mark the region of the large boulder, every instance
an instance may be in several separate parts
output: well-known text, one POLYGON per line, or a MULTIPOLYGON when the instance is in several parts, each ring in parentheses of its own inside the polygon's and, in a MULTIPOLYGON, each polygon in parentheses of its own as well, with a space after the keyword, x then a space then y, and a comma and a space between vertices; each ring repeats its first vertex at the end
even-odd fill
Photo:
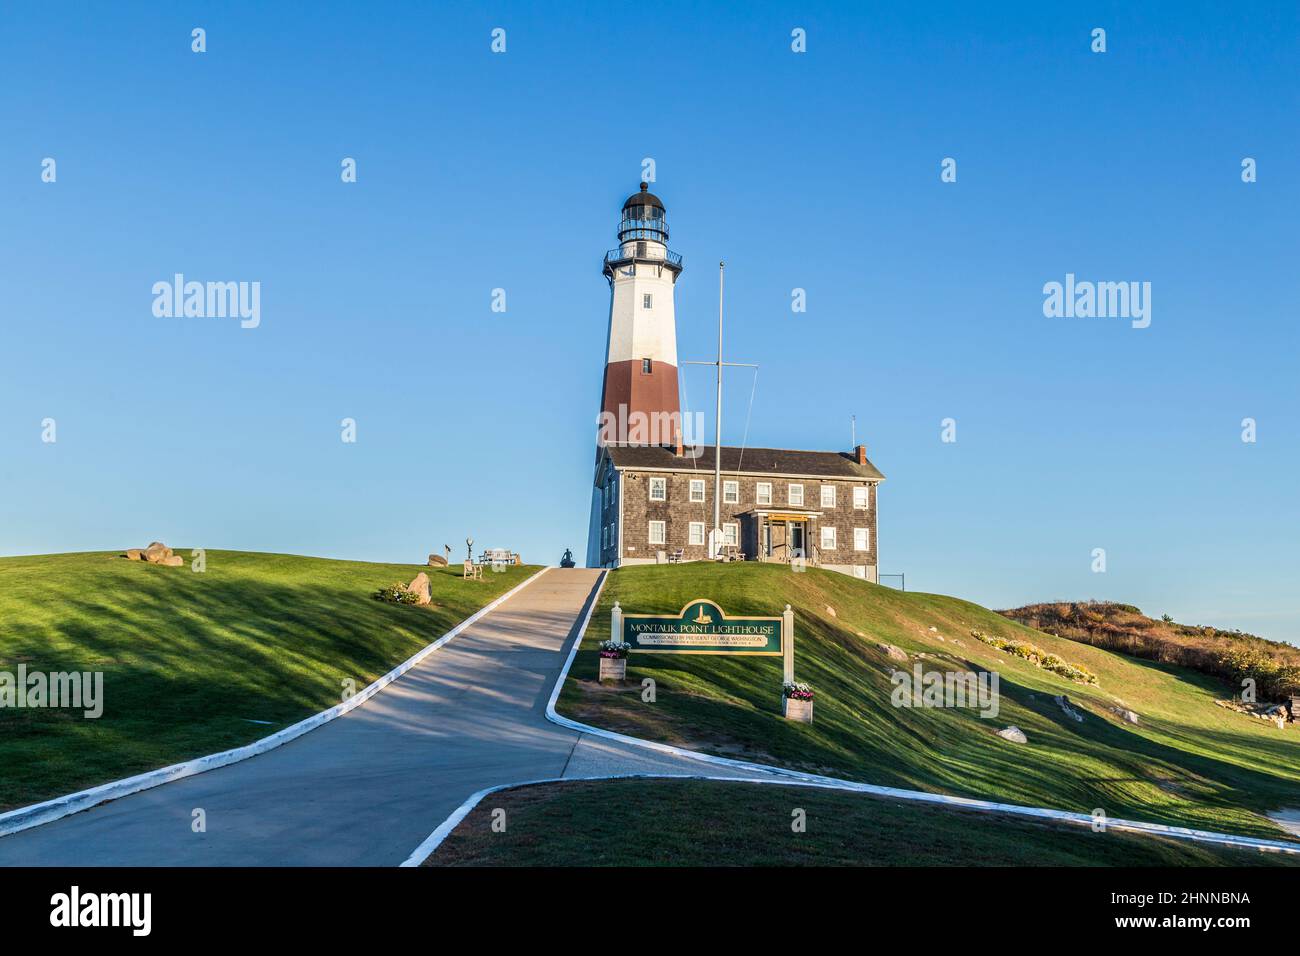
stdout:
POLYGON ((1005 728, 996 734, 1000 737, 1013 743, 1027 743, 1027 739, 1024 733, 1018 728, 1013 725, 1005 728))
POLYGON ((146 560, 144 558, 144 553, 142 549, 128 549, 122 556, 129 560, 140 561, 146 560))
POLYGON ((908 654, 901 649, 893 645, 886 643, 877 643, 879 649, 887 654, 891 659, 903 661, 909 660, 908 654))
POLYGON ((184 565, 184 561, 183 556, 172 554, 157 562, 160 566, 173 567, 180 567, 184 565))
POLYGON ((430 579, 425 572, 419 572, 406 587, 408 591, 414 592, 418 595, 418 599, 416 603, 419 605, 428 605, 431 601, 430 579))
POLYGON ((428 566, 433 567, 448 567, 448 562, 445 556, 431 553, 428 557, 428 566))
POLYGON ((150 544, 144 551, 144 559, 151 563, 162 564, 169 558, 173 557, 173 550, 160 542, 156 541, 150 544))

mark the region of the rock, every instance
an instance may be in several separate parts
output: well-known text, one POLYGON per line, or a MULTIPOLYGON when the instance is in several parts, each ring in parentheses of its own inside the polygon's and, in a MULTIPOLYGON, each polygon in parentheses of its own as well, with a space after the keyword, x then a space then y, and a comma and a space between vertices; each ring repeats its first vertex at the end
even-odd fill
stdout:
POLYGON ((142 561, 144 560, 144 554, 142 549, 128 549, 123 555, 123 557, 129 560, 142 561))
POLYGON ((1117 715, 1127 722, 1135 725, 1139 723, 1139 718, 1137 714, 1132 711, 1122 707, 1112 707, 1111 710, 1117 715))
POLYGON ((908 654, 897 647, 887 643, 880 643, 876 646, 888 655, 891 659, 903 661, 909 660, 908 654))
POLYGON ((938 633, 937 632, 937 627, 933 626, 929 626, 929 631, 938 633))
POLYGON ((182 556, 173 554, 163 558, 155 563, 168 567, 179 567, 184 565, 184 560, 182 556))
POLYGON ((1007 727, 1002 730, 997 732, 998 736, 1006 740, 1017 743, 1027 743, 1027 739, 1024 733, 1018 728, 1013 725, 1007 727))
POLYGON ((829 605, 826 605, 826 610, 828 614, 832 617, 837 617, 837 613, 833 607, 829 605))
POLYGON ((448 559, 442 555, 434 554, 429 554, 427 565, 433 567, 448 567, 448 559))
POLYGON ((1082 714, 1072 706, 1072 703, 1066 695, 1059 695, 1054 698, 1056 703, 1059 705, 1066 715, 1077 722, 1082 722, 1084 718, 1082 714))
POLYGON ((407 590, 414 592, 418 595, 418 599, 416 603, 419 605, 428 605, 431 601, 430 580, 425 572, 419 572, 407 586, 407 590))
POLYGON ((147 562, 158 564, 163 563, 164 560, 173 556, 173 550, 160 542, 154 541, 144 551, 144 558, 147 562))

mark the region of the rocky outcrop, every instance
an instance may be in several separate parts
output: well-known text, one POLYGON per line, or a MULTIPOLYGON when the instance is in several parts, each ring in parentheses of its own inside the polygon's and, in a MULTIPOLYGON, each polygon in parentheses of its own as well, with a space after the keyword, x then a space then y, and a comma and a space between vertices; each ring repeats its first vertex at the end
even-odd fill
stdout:
POLYGON ((878 643, 877 647, 888 655, 893 660, 905 661, 909 660, 908 654, 901 649, 893 645, 886 643, 878 643))
POLYGON ((1084 718, 1081 712, 1075 709, 1067 695, 1059 695, 1054 698, 1056 703, 1068 717, 1078 722, 1082 722, 1084 718))
POLYGON ((143 549, 128 549, 122 555, 125 559, 140 561, 170 567, 180 567, 184 565, 184 560, 181 556, 174 554, 173 550, 161 542, 155 541, 143 549))

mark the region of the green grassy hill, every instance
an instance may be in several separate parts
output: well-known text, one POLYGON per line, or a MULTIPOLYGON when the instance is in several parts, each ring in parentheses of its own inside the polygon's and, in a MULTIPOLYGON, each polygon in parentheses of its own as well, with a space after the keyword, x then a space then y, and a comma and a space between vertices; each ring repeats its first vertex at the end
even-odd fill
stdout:
POLYGON ((1259 701, 1285 701, 1291 694, 1300 694, 1300 648, 1284 642, 1269 640, 1237 630, 1180 624, 1167 617, 1160 621, 1146 616, 1134 606, 1105 601, 1047 602, 997 612, 1037 630, 1145 659, 1188 667, 1224 681, 1239 691, 1245 678, 1254 679, 1259 701))
POLYGON ((485 575, 482 581, 462 581, 461 571, 271 554, 208 551, 205 573, 133 562, 107 552, 0 558, 0 671, 15 672, 21 662, 31 671, 104 671, 104 711, 100 719, 85 719, 79 710, 0 708, 0 811, 187 759, 245 744, 340 702, 345 678, 359 690, 538 569, 528 565, 485 575), (389 605, 371 598, 376 588, 412 578, 420 569, 429 572, 433 603, 425 607, 389 605))
POLYGON ((430 866, 936 866, 1298 866, 1300 856, 1228 848, 1177 839, 1087 828, 1006 815, 979 813, 834 790, 699 780, 625 780, 530 785, 500 792, 481 802, 455 829, 423 865, 430 866), (791 826, 795 809, 803 811, 804 830, 796 833, 791 826), (506 811, 506 830, 492 827, 497 810, 506 811))
POLYGON ((1300 807, 1300 733, 1214 706, 1225 687, 1208 676, 1178 667, 1135 659, 1034 631, 982 607, 948 596, 901 592, 816 569, 798 575, 775 564, 697 564, 625 568, 611 573, 559 703, 561 713, 596 725, 718 754, 879 784, 1091 813, 1260 836, 1286 837, 1264 814, 1270 809, 1300 807), (729 613, 778 614, 788 601, 796 612, 796 676, 816 688, 816 722, 810 727, 780 718, 780 661, 776 658, 638 654, 630 659, 626 687, 599 686, 595 644, 608 635, 610 608, 617 599, 628 612, 674 612, 695 597, 711 597, 729 613), (924 669, 995 670, 1001 675, 1001 711, 995 720, 981 719, 974 710, 894 708, 889 675, 894 668, 911 669, 921 653, 924 669), (971 638, 972 628, 1003 639, 1026 640, 1098 675, 1097 685, 1079 685, 971 638), (1080 723, 1068 718, 1053 698, 1065 693, 1086 718, 1080 723), (1029 743, 1013 744, 995 734, 1009 724, 1023 729, 1029 743), (642 702, 640 681, 648 676, 657 682, 657 702, 642 702), (910 654, 906 663, 889 659, 878 643, 891 644, 910 654), (1137 712, 1139 724, 1128 723, 1111 711, 1117 706, 1137 712))

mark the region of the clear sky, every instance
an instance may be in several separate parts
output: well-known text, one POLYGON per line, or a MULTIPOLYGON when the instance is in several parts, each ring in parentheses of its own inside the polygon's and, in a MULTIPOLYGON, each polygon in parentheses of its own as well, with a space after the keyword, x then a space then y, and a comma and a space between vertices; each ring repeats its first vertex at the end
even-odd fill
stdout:
MULTIPOLYGON (((418 562, 445 543, 511 547, 537 563, 583 552, 609 298, 599 261, 649 156, 685 269, 676 291, 680 356, 713 357, 717 260, 727 259, 730 357, 762 366, 729 379, 724 440, 739 444, 754 391, 749 445, 848 449, 851 418, 887 480, 880 496, 881 572, 906 572, 908 589, 940 591, 999 607, 1046 599, 1112 598, 1176 617, 1300 641, 1300 429, 1296 321, 1300 8, 1293 4, 739 4, 4 4, 0 26, 0 554, 167 544, 418 562), (197 280, 261 282, 261 323, 154 316, 152 285, 180 273, 197 280), (1043 316, 1043 286, 1070 273, 1082 280, 1151 282, 1151 322, 1043 316), (342 158, 357 160, 357 183, 340 181, 342 158), (192 28, 206 29, 207 53, 191 52, 192 28), (356 419, 357 442, 341 442, 341 419, 356 419), (1243 158, 1256 159, 1258 182, 1242 183, 1243 158), (957 182, 940 182, 944 158, 957 160, 957 182), (806 289, 807 312, 791 311, 792 289, 806 289), (1106 29, 1106 53, 1091 52, 1093 28, 1106 29), (495 27, 506 29, 506 53, 489 49, 495 27), (41 182, 43 158, 56 159, 56 182, 41 182), (491 311, 492 289, 506 289, 506 312, 491 311), (957 442, 940 441, 943 419, 955 419, 957 442), (1245 417, 1257 420, 1257 442, 1241 441, 1245 417), (1093 573, 1093 548, 1106 549, 1107 572, 1093 573), (806 30, 806 53, 791 51, 793 29, 806 30), (41 441, 45 418, 56 421, 56 442, 41 441)), ((689 406, 709 407, 710 369, 684 371, 689 406)))

